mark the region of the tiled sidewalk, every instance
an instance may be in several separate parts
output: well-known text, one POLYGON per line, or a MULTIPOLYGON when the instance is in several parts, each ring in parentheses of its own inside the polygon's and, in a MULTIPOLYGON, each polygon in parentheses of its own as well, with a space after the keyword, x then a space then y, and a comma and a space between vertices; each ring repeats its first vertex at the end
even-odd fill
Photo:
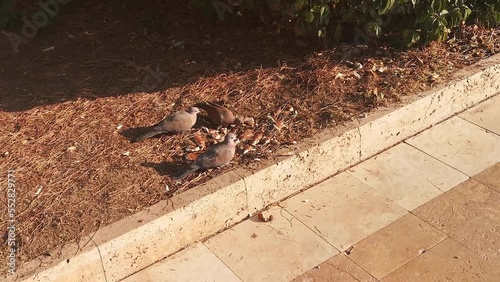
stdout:
POLYGON ((217 235, 203 243, 198 243, 122 281, 137 281, 342 281, 500 281, 500 96, 496 96, 464 113, 450 119, 392 148, 285 201, 267 211, 266 215, 273 215, 273 221, 263 222, 256 217, 247 220, 217 235))

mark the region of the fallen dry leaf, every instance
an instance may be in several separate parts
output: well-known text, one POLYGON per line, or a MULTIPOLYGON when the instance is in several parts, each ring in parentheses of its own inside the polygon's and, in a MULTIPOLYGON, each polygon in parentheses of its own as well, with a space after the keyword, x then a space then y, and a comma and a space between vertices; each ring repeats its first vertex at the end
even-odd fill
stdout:
POLYGON ((243 123, 246 125, 254 127, 253 126, 255 125, 255 121, 253 117, 247 117, 243 119, 243 123))
POLYGON ((263 135, 262 133, 258 133, 256 134, 255 134, 251 140, 252 140, 250 144, 253 146, 257 145, 260 141, 262 139, 263 135))
POLYGON ((284 127, 284 122, 281 120, 280 120, 275 123, 277 124, 273 124, 273 127, 279 131, 284 127))
POLYGON ((187 154, 186 153, 186 157, 185 155, 186 160, 192 161, 196 160, 199 154, 194 152, 192 152, 187 154))
POLYGON ((190 146, 186 148, 185 151, 188 152, 196 152, 201 150, 201 148, 199 147, 194 147, 190 146))
POLYGON ((244 146, 243 153, 244 155, 252 151, 253 151, 257 150, 252 146, 247 144, 247 145, 244 146))
POLYGON ((262 138, 260 142, 262 145, 265 145, 270 143, 271 141, 271 139, 267 137, 263 138, 262 138))
POLYGON ((199 133, 195 133, 194 136, 195 141, 196 145, 197 145, 202 148, 204 148, 206 145, 205 138, 199 133))
POLYGON ((253 130, 249 129, 246 130, 242 133, 244 134, 241 134, 239 138, 241 142, 245 142, 247 140, 252 136, 253 132, 253 130))

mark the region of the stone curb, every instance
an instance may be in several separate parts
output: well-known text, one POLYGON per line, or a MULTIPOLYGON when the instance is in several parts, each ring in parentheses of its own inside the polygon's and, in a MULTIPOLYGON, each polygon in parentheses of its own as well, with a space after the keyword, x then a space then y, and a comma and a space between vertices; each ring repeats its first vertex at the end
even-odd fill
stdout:
MULTIPOLYGON (((328 130, 299 144, 295 155, 259 164, 260 169, 240 168, 226 173, 170 199, 154 205, 141 212, 100 229, 94 234, 82 239, 80 246, 71 243, 56 255, 61 258, 57 261, 42 259, 26 263, 18 274, 17 280, 28 281, 118 281, 162 259, 194 242, 202 240, 285 198, 290 196, 362 161, 426 129, 491 97, 500 92, 500 55, 495 55, 457 73, 455 79, 440 87, 403 101, 408 105, 376 110, 370 117, 339 128, 328 130)), ((14 281, 16 277, 11 276, 7 281, 14 281)))

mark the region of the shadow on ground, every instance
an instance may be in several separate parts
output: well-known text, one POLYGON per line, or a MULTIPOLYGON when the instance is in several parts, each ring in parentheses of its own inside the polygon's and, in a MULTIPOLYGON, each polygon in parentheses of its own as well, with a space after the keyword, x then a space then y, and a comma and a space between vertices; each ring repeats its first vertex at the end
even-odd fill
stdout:
POLYGON ((186 165, 185 163, 179 162, 172 163, 166 162, 155 163, 153 162, 145 162, 141 164, 141 166, 149 168, 153 168, 159 175, 164 176, 168 176, 172 177, 178 174, 186 165))
MULTIPOLYGON (((0 35, 0 82, 2 86, 0 100, 0 111, 22 111, 43 105, 52 104, 83 98, 88 99, 137 93, 164 91, 172 87, 179 87, 203 77, 276 66, 283 63, 291 64, 304 58, 306 48, 296 46, 290 36, 278 35, 272 24, 264 28, 251 22, 233 21, 228 20, 223 23, 216 23, 214 19, 205 17, 189 6, 189 1, 178 1, 168 4, 150 0, 142 1, 83 1, 75 0, 62 7, 46 28, 40 30, 36 36, 19 45, 19 52, 15 53, 6 35, 0 35)), ((21 28, 11 31, 21 36, 21 28)))

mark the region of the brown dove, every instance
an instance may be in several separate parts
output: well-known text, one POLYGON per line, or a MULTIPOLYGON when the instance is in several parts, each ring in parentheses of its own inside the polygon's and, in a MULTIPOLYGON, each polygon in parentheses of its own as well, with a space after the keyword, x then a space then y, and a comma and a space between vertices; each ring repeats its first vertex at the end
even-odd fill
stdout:
POLYGON ((191 107, 186 111, 182 110, 178 111, 167 117, 155 125, 150 127, 147 132, 146 132, 134 140, 138 142, 143 140, 163 133, 172 132, 181 132, 190 130, 195 123, 197 119, 197 114, 201 111, 196 107, 191 107))
POLYGON ((235 117, 232 111, 225 107, 211 102, 203 102, 196 105, 200 108, 206 111, 211 121, 216 125, 229 126, 229 125, 234 123, 235 121, 235 117))
POLYGON ((206 169, 210 168, 219 167, 227 164, 234 158, 235 152, 236 143, 238 140, 235 134, 232 133, 228 133, 225 138, 223 142, 214 145, 208 148, 205 152, 198 156, 196 160, 187 168, 185 172, 173 178, 174 180, 178 180, 182 179, 196 171, 200 169, 206 169))

